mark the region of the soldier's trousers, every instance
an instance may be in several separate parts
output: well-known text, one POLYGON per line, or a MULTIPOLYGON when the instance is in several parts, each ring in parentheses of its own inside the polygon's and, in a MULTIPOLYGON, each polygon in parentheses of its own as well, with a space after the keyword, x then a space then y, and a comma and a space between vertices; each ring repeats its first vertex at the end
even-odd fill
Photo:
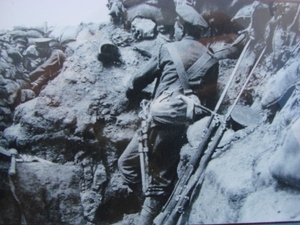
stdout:
MULTIPOLYGON (((148 165, 149 171, 149 184, 146 196, 168 196, 172 190, 177 177, 177 167, 180 157, 180 150, 182 146, 186 141, 186 126, 169 126, 165 125, 163 126, 159 126, 151 127, 148 132, 148 144, 149 148, 148 159, 149 161, 148 165)), ((118 161, 119 170, 120 170, 129 186, 139 185, 141 181, 141 175, 140 162, 138 148, 138 134, 137 132, 121 156, 118 161)))

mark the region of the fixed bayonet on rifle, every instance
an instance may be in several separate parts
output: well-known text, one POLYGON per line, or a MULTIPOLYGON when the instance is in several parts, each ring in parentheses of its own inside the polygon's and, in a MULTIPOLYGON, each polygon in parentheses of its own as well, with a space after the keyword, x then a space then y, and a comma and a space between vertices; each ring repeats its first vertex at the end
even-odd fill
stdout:
MULTIPOLYGON (((178 181, 175 188, 168 201, 164 207, 161 213, 155 218, 154 223, 156 225, 169 225, 176 224, 180 216, 186 207, 190 199, 192 193, 197 184, 202 182, 204 178, 204 173, 205 169, 220 141, 223 135, 226 130, 228 121, 229 121, 232 111, 245 88, 247 84, 263 54, 265 49, 264 49, 253 67, 238 96, 233 104, 230 109, 224 117, 216 116, 216 114, 212 114, 203 139, 198 148, 198 150, 192 158, 191 162, 190 162, 185 171, 178 181), (206 153, 204 154, 205 149, 206 153)), ((236 72, 235 68, 215 108, 214 112, 216 112, 221 104, 233 78, 236 72)), ((236 66, 237 68, 249 44, 248 42, 243 51, 236 66)))

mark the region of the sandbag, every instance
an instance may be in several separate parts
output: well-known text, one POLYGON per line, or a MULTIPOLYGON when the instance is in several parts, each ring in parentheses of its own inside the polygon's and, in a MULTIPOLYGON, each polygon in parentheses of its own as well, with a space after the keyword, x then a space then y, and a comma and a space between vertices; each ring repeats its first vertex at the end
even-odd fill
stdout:
POLYGON ((281 142, 276 151, 272 159, 270 166, 270 171, 273 177, 279 181, 284 183, 295 187, 300 188, 300 117, 298 117, 290 126, 286 128, 285 133, 282 137, 281 142))
POLYGON ((162 23, 164 22, 164 18, 161 9, 157 7, 145 4, 141 4, 136 6, 135 6, 128 9, 127 12, 127 19, 132 22, 136 17, 140 17, 150 19, 156 22, 157 23, 162 23))
POLYGON ((271 77, 266 86, 261 102, 262 107, 266 108, 272 105, 280 100, 288 90, 298 82, 299 82, 300 78, 300 64, 298 60, 297 60, 293 62, 280 69, 273 77, 271 77))
POLYGON ((32 29, 28 29, 30 30, 14 30, 9 32, 10 35, 13 36, 23 36, 29 38, 40 38, 44 37, 44 33, 40 31, 32 29))
POLYGON ((67 43, 71 41, 76 41, 78 33, 82 30, 81 29, 79 26, 67 26, 60 38, 60 43, 67 43))
POLYGON ((204 132, 206 128, 206 126, 209 120, 209 117, 207 116, 202 119, 195 122, 195 123, 188 127, 187 132, 187 137, 189 144, 193 147, 198 147, 201 141, 202 141, 202 137, 204 136, 204 132))
POLYGON ((48 37, 56 40, 60 40, 60 38, 65 30, 66 28, 66 26, 55 26, 50 33, 48 37))
POLYGON ((44 37, 43 33, 40 32, 35 30, 29 30, 27 31, 26 32, 26 37, 31 38, 43 38, 44 37))
POLYGON ((143 2, 145 2, 145 0, 122 0, 123 5, 126 7, 130 7, 134 6, 143 2))
POLYGON ((14 26, 14 30, 20 30, 24 31, 33 30, 37 31, 43 34, 47 32, 47 22, 44 22, 39 25, 35 26, 14 26))
POLYGON ((141 18, 135 18, 132 23, 131 26, 131 31, 136 39, 145 39, 154 38, 155 36, 155 31, 156 25, 152 20, 141 18))
POLYGON ((72 41, 76 41, 77 37, 77 36, 80 31, 81 30, 79 26, 56 26, 49 35, 49 39, 50 38, 57 40, 61 43, 67 43, 72 41))
POLYGON ((27 36, 26 31, 20 30, 12 30, 14 31, 10 31, 9 34, 10 35, 13 37, 14 36, 22 36, 26 37, 27 36))

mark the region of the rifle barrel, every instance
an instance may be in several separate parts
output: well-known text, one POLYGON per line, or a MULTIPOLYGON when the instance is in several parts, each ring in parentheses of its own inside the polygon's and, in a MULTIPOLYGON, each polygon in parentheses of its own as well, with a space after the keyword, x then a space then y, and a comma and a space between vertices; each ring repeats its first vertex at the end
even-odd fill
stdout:
POLYGON ((229 117, 237 103, 241 95, 246 87, 246 86, 248 83, 254 71, 261 59, 266 49, 266 47, 264 47, 264 48, 256 61, 249 74, 240 91, 237 97, 232 105, 230 109, 227 113, 226 117, 229 117))
POLYGON ((233 79, 240 64, 247 50, 249 45, 250 45, 251 39, 246 43, 246 44, 235 66, 233 72, 232 72, 228 81, 218 101, 215 107, 214 112, 216 113, 218 110, 223 101, 226 94, 233 79))
POLYGON ((213 111, 215 113, 212 113, 209 120, 207 124, 207 128, 210 125, 215 115, 219 109, 231 84, 234 77, 241 62, 251 42, 251 40, 250 38, 244 47, 242 53, 241 53, 237 62, 229 78, 228 82, 227 82, 225 87, 213 111))

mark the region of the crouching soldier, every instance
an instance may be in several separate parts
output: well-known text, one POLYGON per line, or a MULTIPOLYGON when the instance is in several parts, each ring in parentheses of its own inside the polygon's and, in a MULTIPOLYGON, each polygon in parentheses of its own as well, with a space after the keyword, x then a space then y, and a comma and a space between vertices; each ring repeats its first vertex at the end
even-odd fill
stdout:
POLYGON ((57 44, 49 38, 40 38, 35 40, 35 45, 30 46, 25 52, 26 60, 27 58, 26 64, 26 68, 30 71, 29 78, 31 82, 32 90, 38 95, 44 85, 46 85, 48 81, 53 79, 60 73, 64 63, 66 59, 66 57, 63 51, 57 48, 57 44), (53 45, 51 49, 50 45, 53 45))
POLYGON ((132 78, 131 83, 126 93, 128 100, 135 98, 145 87, 156 79, 157 83, 152 100, 144 104, 142 115, 143 121, 141 130, 137 132, 119 159, 118 164, 120 170, 129 186, 133 189, 138 187, 142 181, 145 199, 138 224, 152 224, 154 219, 159 212, 171 193, 177 178, 177 167, 180 157, 180 149, 186 141, 186 133, 187 125, 196 119, 195 109, 194 105, 201 104, 210 107, 210 100, 214 99, 216 94, 218 73, 218 65, 217 60, 212 53, 203 45, 198 40, 205 32, 208 26, 205 20, 192 7, 185 5, 181 5, 176 8, 178 16, 174 26, 176 42, 162 45, 157 56, 152 58, 147 65, 143 68, 132 78))

